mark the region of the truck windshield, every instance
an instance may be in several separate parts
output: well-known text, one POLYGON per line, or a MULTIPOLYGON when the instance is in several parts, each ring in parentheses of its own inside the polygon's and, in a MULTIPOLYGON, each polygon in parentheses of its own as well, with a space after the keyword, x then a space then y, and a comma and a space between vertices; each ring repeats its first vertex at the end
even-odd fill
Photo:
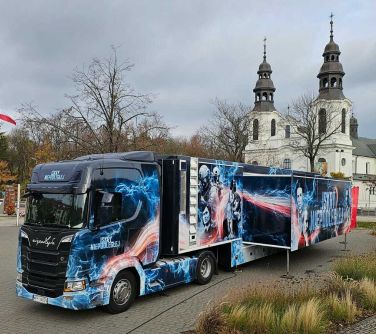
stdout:
POLYGON ((37 193, 32 195, 28 198, 27 205, 27 210, 25 220, 25 224, 34 225, 55 227, 76 228, 81 228, 84 223, 84 214, 87 195, 83 194, 76 195, 70 194, 49 194, 37 193))

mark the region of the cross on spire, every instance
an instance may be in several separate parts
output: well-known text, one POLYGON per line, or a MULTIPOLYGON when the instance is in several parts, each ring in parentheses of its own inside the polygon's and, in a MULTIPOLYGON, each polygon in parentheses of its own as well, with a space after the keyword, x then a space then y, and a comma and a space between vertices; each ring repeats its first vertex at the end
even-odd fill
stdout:
POLYGON ((264 45, 264 55, 263 58, 265 62, 266 60, 266 40, 267 40, 265 36, 263 40, 264 43, 263 47, 264 45))
POLYGON ((330 39, 333 40, 333 19, 334 15, 332 12, 330 16, 331 20, 330 23, 331 27, 330 34, 330 39))

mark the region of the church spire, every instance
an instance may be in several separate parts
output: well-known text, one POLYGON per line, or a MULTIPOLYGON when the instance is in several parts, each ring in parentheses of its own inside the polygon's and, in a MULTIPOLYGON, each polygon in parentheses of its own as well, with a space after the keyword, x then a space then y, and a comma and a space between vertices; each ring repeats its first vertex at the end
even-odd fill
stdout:
POLYGON ((267 40, 265 36, 263 42, 264 40, 264 52, 263 61, 266 62, 266 40, 267 40))
POLYGON ((263 62, 259 65, 259 69, 257 73, 259 77, 253 90, 255 94, 255 105, 252 111, 275 111, 274 102, 274 96, 275 88, 272 80, 271 79, 271 74, 272 72, 270 64, 266 60, 266 37, 264 37, 263 44, 263 62))
POLYGON ((331 20, 330 23, 331 27, 330 34, 330 41, 333 41, 333 19, 334 15, 332 12, 330 16, 331 20))
POLYGON ((273 82, 270 77, 272 73, 272 68, 266 60, 266 37, 264 37, 264 54, 263 61, 260 65, 257 73, 259 77, 253 90, 255 94, 255 105, 252 111, 271 111, 275 110, 274 103, 274 94, 275 90, 273 82))
POLYGON ((330 19, 330 41, 325 47, 323 55, 324 59, 324 62, 317 77, 318 77, 320 81, 319 88, 319 99, 335 100, 344 99, 342 82, 345 74, 342 65, 339 60, 340 52, 338 44, 334 43, 333 32, 333 19, 334 15, 331 12, 330 19))

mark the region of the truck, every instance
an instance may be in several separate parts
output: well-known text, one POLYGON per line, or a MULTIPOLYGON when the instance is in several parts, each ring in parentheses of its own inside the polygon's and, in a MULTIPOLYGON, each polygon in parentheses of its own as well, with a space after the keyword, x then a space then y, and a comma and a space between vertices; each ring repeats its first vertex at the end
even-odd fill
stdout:
POLYGON ((208 284, 219 266, 230 269, 279 251, 290 252, 349 232, 353 226, 351 219, 352 182, 322 177, 317 174, 249 164, 184 156, 160 155, 153 152, 131 152, 86 155, 73 160, 41 164, 34 168, 25 195, 27 202, 25 221, 19 231, 17 262, 16 292, 18 296, 38 302, 75 310, 104 306, 111 313, 119 313, 128 309, 136 297, 161 291, 179 284, 194 282, 208 284))

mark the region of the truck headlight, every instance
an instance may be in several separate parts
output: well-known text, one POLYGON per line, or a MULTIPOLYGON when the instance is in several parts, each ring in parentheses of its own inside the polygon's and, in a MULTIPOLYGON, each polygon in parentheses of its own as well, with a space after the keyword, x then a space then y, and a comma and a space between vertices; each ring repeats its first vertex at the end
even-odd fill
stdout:
POLYGON ((65 283, 64 292, 72 292, 84 290, 86 288, 86 284, 85 280, 79 280, 77 281, 66 281, 65 283))
POLYGON ((67 243, 72 241, 74 235, 72 234, 73 235, 69 235, 62 238, 60 242, 63 243, 67 243))
POLYGON ((22 230, 21 229, 20 234, 21 238, 29 239, 27 234, 22 230))

